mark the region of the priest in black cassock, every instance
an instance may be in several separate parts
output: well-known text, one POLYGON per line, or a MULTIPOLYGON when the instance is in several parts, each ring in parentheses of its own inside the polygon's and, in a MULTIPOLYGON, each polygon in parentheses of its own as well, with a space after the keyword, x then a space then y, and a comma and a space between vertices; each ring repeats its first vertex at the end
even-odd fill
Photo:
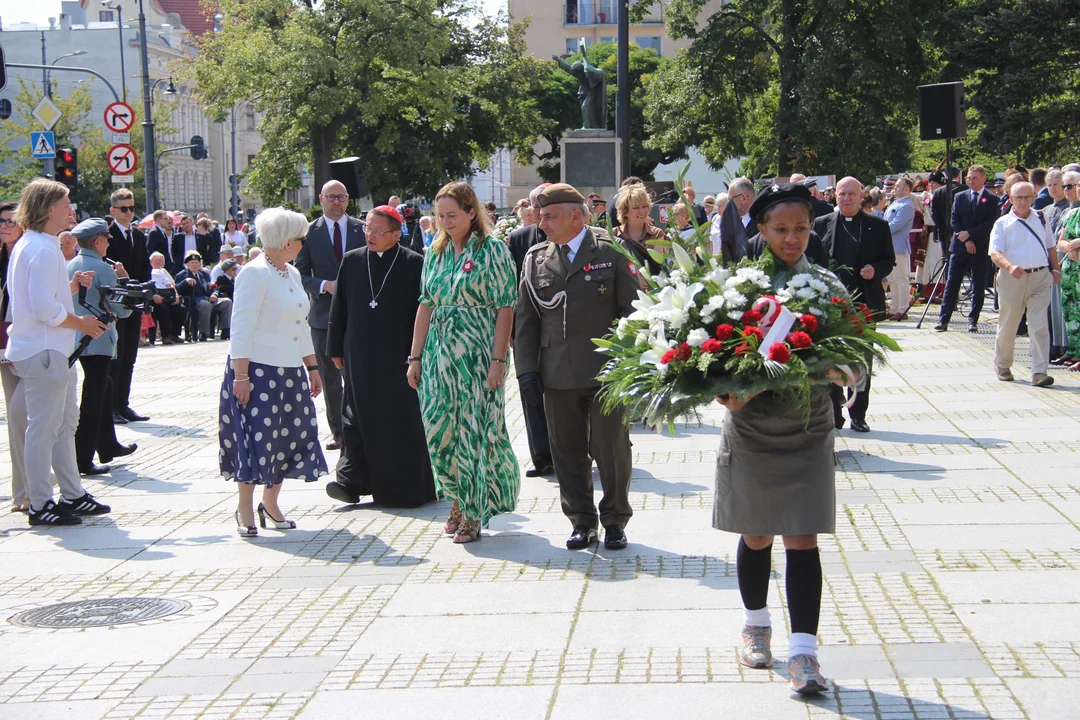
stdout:
POLYGON ((337 479, 326 486, 328 496, 353 505, 363 496, 371 495, 376 505, 401 508, 419 506, 437 499, 417 392, 408 385, 405 368, 412 342, 413 326, 419 302, 423 257, 399 244, 403 219, 395 208, 384 204, 367 214, 366 247, 345 252, 338 274, 330 312, 326 351, 338 368, 344 369, 343 438, 341 454, 336 470, 337 479))

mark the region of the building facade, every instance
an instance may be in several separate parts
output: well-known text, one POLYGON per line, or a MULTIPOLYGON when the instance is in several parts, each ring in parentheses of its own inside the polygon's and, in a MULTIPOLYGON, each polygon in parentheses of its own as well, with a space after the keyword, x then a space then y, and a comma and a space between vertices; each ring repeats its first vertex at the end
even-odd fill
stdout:
MULTIPOLYGON (((236 172, 242 175, 262 144, 257 117, 244 102, 237 105, 234 129, 231 108, 222 124, 212 120, 213 108, 203 107, 196 99, 193 86, 173 82, 173 70, 196 51, 191 36, 214 31, 214 18, 206 16, 200 3, 183 0, 146 0, 147 52, 153 104, 157 115, 162 102, 168 111, 168 126, 155 133, 160 207, 192 213, 205 212, 222 221, 228 216, 232 167, 232 132, 236 133, 236 172), (169 151, 190 144, 195 135, 202 138, 210 156, 205 160, 193 160, 189 150, 169 151)), ((95 0, 62 2, 62 15, 46 27, 17 22, 0 29, 0 40, 9 62, 32 64, 43 64, 70 65, 92 69, 104 76, 135 110, 137 122, 142 122, 143 109, 138 24, 139 0, 114 0, 107 6, 95 0), (77 57, 60 60, 63 56, 77 53, 77 57)), ((101 118, 114 96, 105 84, 89 75, 59 71, 51 74, 55 94, 63 95, 78 83, 90 82, 92 98, 91 119, 101 118)), ((41 71, 9 68, 9 84, 0 94, 14 101, 19 78, 41 85, 41 71)), ((244 194, 241 182, 240 211, 258 211, 257 199, 244 194)), ((13 114, 29 113, 33 108, 22 108, 13 102, 13 114)))

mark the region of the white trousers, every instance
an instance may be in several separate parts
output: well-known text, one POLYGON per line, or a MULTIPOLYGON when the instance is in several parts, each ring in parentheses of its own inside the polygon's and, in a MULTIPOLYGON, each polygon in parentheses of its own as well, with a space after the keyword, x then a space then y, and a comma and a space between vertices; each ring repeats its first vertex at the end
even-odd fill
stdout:
POLYGON ((67 357, 62 353, 51 349, 13 363, 20 380, 21 389, 24 393, 27 411, 27 425, 24 448, 24 459, 26 483, 32 509, 40 510, 53 496, 50 480, 50 465, 55 472, 60 490, 65 498, 73 500, 85 494, 80 477, 75 454, 74 435, 78 422, 79 411, 76 394, 77 376, 74 367, 68 368, 67 357))
POLYGON ((1000 369, 1010 369, 1013 363, 1016 333, 1021 319, 1026 310, 1032 369, 1033 374, 1047 373, 1050 350, 1050 340, 1047 309, 1050 303, 1053 280, 1051 272, 1048 268, 1027 274, 1017 280, 1000 268, 997 275, 997 285, 999 313, 995 353, 995 366, 1000 369))
POLYGON ((896 254, 896 263, 887 278, 890 289, 890 300, 889 309, 891 314, 904 314, 910 307, 910 287, 909 278, 910 256, 896 254))

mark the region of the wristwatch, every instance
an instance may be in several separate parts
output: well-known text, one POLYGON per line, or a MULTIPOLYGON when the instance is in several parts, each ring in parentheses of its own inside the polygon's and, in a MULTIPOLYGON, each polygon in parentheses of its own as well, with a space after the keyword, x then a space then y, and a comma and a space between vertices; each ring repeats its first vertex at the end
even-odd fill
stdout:
POLYGON ((409 365, 414 362, 420 363, 421 361, 421 357, 423 356, 411 356, 411 355, 407 357, 407 365, 409 365))

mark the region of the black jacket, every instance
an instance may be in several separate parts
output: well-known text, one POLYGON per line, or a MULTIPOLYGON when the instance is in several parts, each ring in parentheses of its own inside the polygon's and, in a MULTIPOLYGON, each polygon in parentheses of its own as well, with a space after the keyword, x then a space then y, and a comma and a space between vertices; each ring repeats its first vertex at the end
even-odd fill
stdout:
POLYGON ((204 269, 200 269, 198 273, 193 276, 188 269, 184 269, 174 277, 176 287, 179 295, 183 297, 195 299, 195 301, 204 300, 208 301, 212 292, 209 272, 204 269), (195 278, 196 282, 193 286, 186 282, 191 277, 195 278))
POLYGON ((134 225, 130 226, 132 236, 130 244, 119 226, 115 222, 110 227, 110 238, 106 256, 111 260, 122 263, 131 278, 140 282, 145 282, 150 280, 151 269, 146 235, 134 225))
POLYGON ((869 305, 879 320, 884 315, 886 304, 883 282, 896 264, 895 254, 892 243, 892 236, 887 221, 865 213, 860 218, 863 227, 858 244, 842 231, 838 231, 840 212, 836 211, 831 214, 817 219, 814 224, 814 231, 819 237, 830 260, 836 260, 849 252, 857 255, 855 267, 836 266, 830 267, 855 299, 869 305), (860 269, 869 264, 874 270, 873 278, 867 280, 861 277, 860 269))

